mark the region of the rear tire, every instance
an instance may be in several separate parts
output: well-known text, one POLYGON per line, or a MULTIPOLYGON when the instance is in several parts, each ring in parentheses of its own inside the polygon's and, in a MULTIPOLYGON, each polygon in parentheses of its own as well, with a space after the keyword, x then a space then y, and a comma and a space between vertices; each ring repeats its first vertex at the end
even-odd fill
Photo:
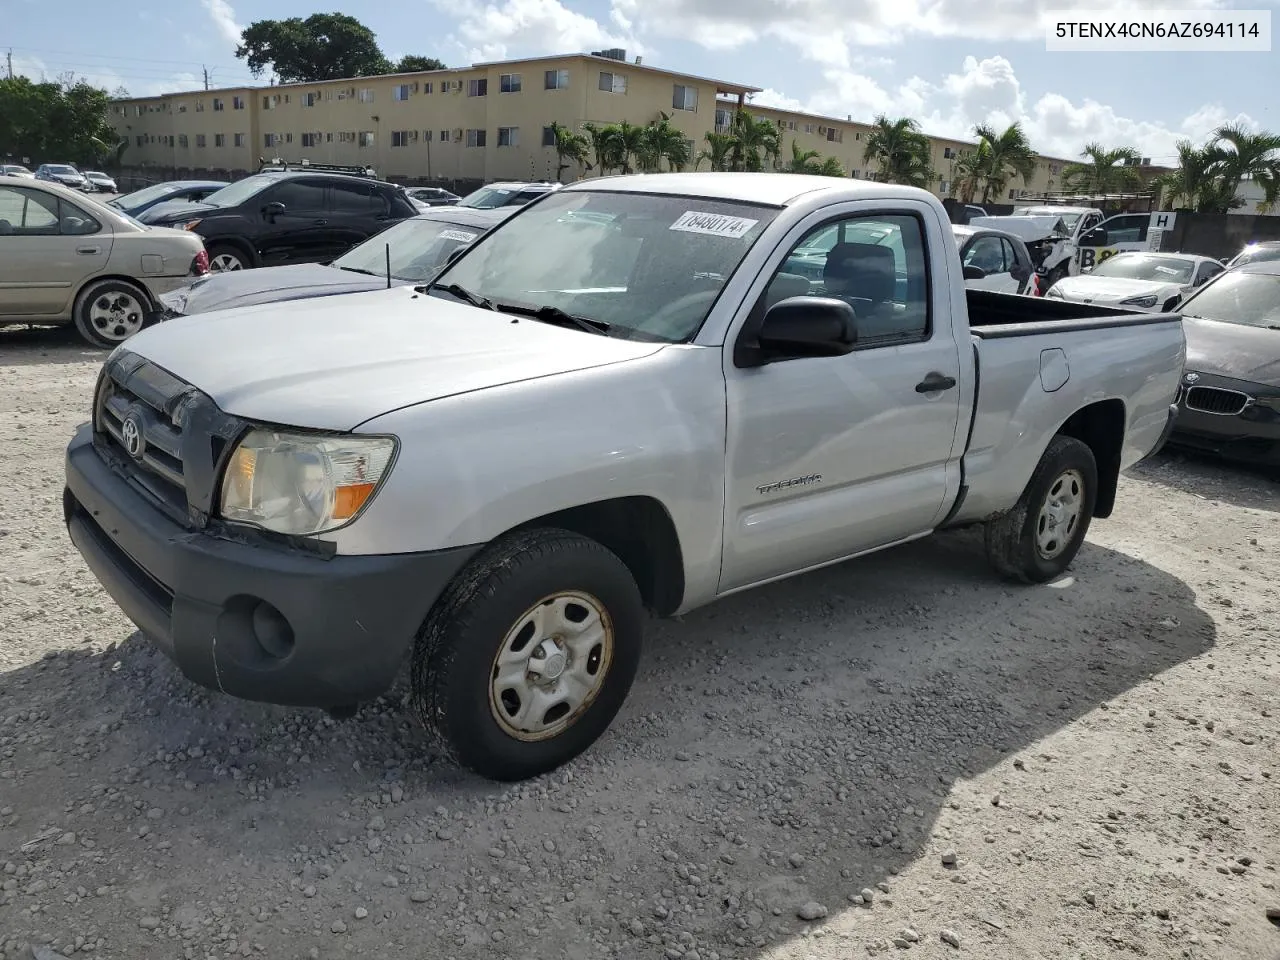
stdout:
POLYGON ((77 296, 73 310, 73 317, 76 328, 82 338, 94 346, 106 349, 113 348, 141 330, 147 325, 152 307, 150 298, 139 286, 123 280, 105 279, 88 284, 77 296))
POLYGON ((411 698, 418 717, 455 762, 485 777, 500 781, 517 781, 549 772, 587 750, 611 724, 632 685, 640 659, 644 610, 638 587, 628 567, 613 553, 597 542, 561 529, 537 529, 513 534, 490 545, 459 573, 430 612, 415 644, 412 660, 411 698))
POLYGON ((1003 576, 1026 583, 1044 583, 1057 577, 1069 567, 1083 543, 1093 515, 1098 485, 1096 461, 1090 447, 1075 438, 1059 435, 1052 439, 1019 500, 1011 510, 986 523, 985 548, 990 563, 1003 576))
POLYGON ((211 272, 225 272, 252 268, 253 264, 241 249, 233 245, 225 244, 213 244, 207 248, 211 272))

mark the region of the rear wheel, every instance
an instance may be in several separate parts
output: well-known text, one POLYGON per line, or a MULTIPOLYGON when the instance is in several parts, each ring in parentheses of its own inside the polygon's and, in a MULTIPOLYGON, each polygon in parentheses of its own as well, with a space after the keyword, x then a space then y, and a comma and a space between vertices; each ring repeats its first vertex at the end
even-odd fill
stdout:
POLYGON ((247 269, 253 266, 240 248, 225 244, 214 244, 208 248, 208 252, 211 272, 223 272, 247 269))
POLYGON ((95 347, 112 348, 140 331, 146 324, 150 309, 150 300, 140 288, 123 280, 109 279, 91 283, 78 295, 73 312, 75 326, 82 337, 95 347))
POLYGON ((508 536, 483 551, 454 580, 429 614, 415 646, 412 667, 412 698, 418 716, 455 761, 488 778, 513 782, 548 772, 582 753, 607 729, 627 696, 639 663, 644 612, 637 585, 625 563, 601 544, 568 531, 542 528, 508 536))
POLYGON ((986 553, 995 570, 1008 577, 1030 583, 1044 583, 1060 575, 1070 565, 1083 543, 1092 518, 1098 487, 1096 460, 1090 448, 1078 439, 1059 435, 1053 438, 1019 500, 1011 510, 987 523, 985 534, 986 553))

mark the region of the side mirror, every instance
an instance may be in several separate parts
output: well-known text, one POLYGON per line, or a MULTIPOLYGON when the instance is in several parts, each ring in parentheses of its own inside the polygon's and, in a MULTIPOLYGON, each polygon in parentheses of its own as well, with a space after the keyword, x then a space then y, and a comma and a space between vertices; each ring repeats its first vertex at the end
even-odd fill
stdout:
POLYGON ((286 212, 286 206, 280 202, 272 202, 265 205, 263 209, 263 213, 267 218, 272 219, 286 212))
POLYGON ((1089 231, 1080 241, 1080 246, 1102 247, 1106 246, 1108 241, 1107 231, 1100 226, 1089 231))
POLYGON ((965 280, 983 280, 987 275, 986 271, 982 268, 975 265, 964 265, 963 270, 963 276, 965 280))
POLYGON ((851 352, 857 341, 856 316, 852 307, 843 300, 802 296, 784 299, 770 307, 764 316, 758 336, 760 347, 767 352, 804 356, 837 356, 851 352))

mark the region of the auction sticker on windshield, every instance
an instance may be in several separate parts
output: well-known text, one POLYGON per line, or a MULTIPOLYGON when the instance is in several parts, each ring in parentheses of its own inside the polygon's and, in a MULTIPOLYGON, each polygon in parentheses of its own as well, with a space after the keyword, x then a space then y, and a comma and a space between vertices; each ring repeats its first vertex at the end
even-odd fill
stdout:
POLYGON ((466 243, 475 240, 476 234, 462 231, 452 230, 446 230, 441 232, 440 237, 443 239, 466 243))
POLYGON ((760 221, 752 219, 692 211, 688 211, 683 214, 671 225, 670 230, 726 237, 736 239, 744 236, 760 221))

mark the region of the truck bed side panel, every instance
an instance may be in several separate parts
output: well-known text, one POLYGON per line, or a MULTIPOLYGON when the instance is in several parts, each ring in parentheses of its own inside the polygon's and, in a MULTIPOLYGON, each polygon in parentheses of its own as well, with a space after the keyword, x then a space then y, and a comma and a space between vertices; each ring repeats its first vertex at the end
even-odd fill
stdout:
POLYGON ((1179 318, 1169 316, 1149 322, 1078 330, 1066 322, 1052 332, 1029 332, 1037 327, 1020 329, 1017 335, 987 337, 976 333, 980 386, 970 446, 964 458, 967 496, 954 522, 980 520, 1009 509, 1019 498, 1049 441, 1071 415, 1089 405, 1113 399, 1124 403, 1125 435, 1121 456, 1121 470, 1143 458, 1159 440, 1184 367, 1185 343, 1179 318))

